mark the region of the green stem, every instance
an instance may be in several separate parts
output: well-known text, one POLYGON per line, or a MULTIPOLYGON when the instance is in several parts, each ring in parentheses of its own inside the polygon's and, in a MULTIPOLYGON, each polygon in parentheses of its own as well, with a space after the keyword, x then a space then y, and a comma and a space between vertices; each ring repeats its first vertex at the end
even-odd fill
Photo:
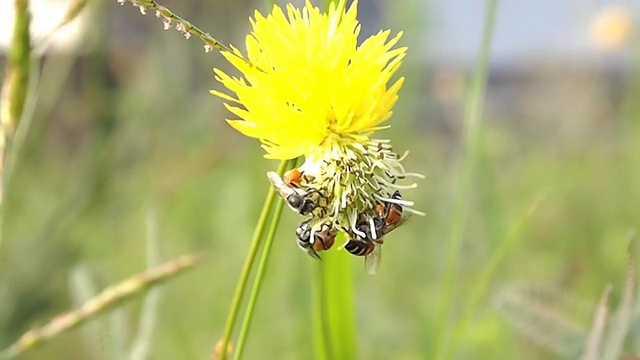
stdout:
MULTIPOLYGON (((37 104, 38 111, 43 114, 50 114, 51 109, 58 100, 58 94, 62 94, 61 88, 68 77, 74 60, 74 56, 63 56, 58 59, 54 56, 40 60, 37 55, 46 51, 52 43, 50 39, 67 24, 75 18, 86 5, 86 1, 76 1, 59 24, 44 37, 39 40, 35 48, 31 51, 27 89, 28 91, 20 117, 16 122, 15 134, 5 140, 10 143, 10 148, 5 149, 4 158, 4 163, 2 167, 2 184, 0 184, 3 193, 10 191, 11 181, 17 160, 25 145, 26 139, 31 129, 37 104), (42 73, 43 80, 49 74, 54 74, 50 79, 42 81, 43 85, 48 84, 47 88, 40 87, 42 73), (48 94, 39 98, 37 94, 48 94), (51 65, 61 63, 63 66, 51 65)), ((0 207, 0 233, 1 235, 4 215, 4 207, 0 207)), ((0 234, 0 243, 3 241, 0 234)), ((0 99, 0 104, 4 103, 0 99)))
POLYGON ((3 136, 10 138, 13 132, 17 126, 23 110, 26 99, 28 89, 30 70, 31 43, 29 30, 31 17, 29 11, 29 0, 14 0, 15 18, 12 38, 7 61, 2 103, 3 103, 0 114, 3 128, 3 136))
POLYGON ((14 22, 13 33, 5 69, 5 74, 0 96, 0 217, 4 208, 3 203, 5 187, 5 162, 14 133, 18 125, 25 107, 29 88, 31 47, 30 28, 31 17, 29 11, 29 0, 14 0, 14 22))
MULTIPOLYGON (((530 205, 526 210, 518 219, 505 236, 501 244, 481 273, 472 290, 461 319, 457 324, 454 333, 451 349, 455 349, 459 343, 466 330, 467 325, 477 306, 481 298, 486 292, 491 280, 497 269, 499 264, 513 247, 520 236, 527 222, 536 210, 543 196, 538 196, 530 205)), ((448 354, 445 348, 445 358, 452 358, 448 354)))
MULTIPOLYGON (((265 226, 267 221, 276 195, 274 189, 270 186, 266 200, 264 204, 255 230, 253 236, 250 249, 245 261, 232 301, 227 320, 225 326, 221 343, 219 349, 219 360, 223 360, 226 358, 228 346, 242 300, 249 276, 258 250, 260 246, 260 240, 262 239, 265 226)), ((284 159, 280 164, 277 171, 281 176, 287 167, 288 161, 284 159)))
MULTIPOLYGON (((321 319, 322 325, 318 325, 313 328, 321 331, 320 336, 326 342, 319 350, 319 358, 338 359, 357 359, 357 349, 354 300, 353 270, 352 265, 353 257, 345 251, 334 249, 322 254, 322 262, 319 262, 320 273, 319 280, 321 284, 319 297, 313 299, 317 302, 313 308, 321 312, 321 319)), ((346 236, 341 232, 336 239, 336 244, 343 244, 346 236)))
POLYGON ((276 205, 275 210, 265 242, 254 280, 253 287, 249 299, 238 339, 237 346, 235 350, 233 359, 237 360, 241 359, 242 354, 248 333, 257 299, 264 276, 265 270, 268 264, 270 252, 280 220, 284 204, 284 201, 278 201, 276 205))
POLYGON ((481 119, 490 51, 498 6, 498 0, 490 0, 486 9, 485 19, 480 52, 473 76, 471 89, 467 103, 464 122, 465 132, 465 152, 457 196, 447 256, 444 283, 437 323, 437 329, 434 358, 442 360, 446 352, 450 329, 450 320, 452 304, 455 291, 454 286, 456 281, 463 236, 465 231, 466 216, 470 197, 473 174, 478 156, 481 119))

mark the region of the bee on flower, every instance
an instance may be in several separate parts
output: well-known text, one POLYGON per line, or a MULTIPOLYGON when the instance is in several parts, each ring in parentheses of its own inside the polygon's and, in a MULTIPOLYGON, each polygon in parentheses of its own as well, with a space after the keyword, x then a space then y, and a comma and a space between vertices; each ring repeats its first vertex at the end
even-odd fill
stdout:
POLYGON ((246 59, 236 47, 232 52, 222 52, 226 59, 242 73, 242 77, 232 77, 218 69, 214 69, 217 80, 235 95, 211 91, 228 102, 224 106, 239 119, 227 120, 231 126, 243 134, 260 140, 268 158, 285 160, 305 156, 302 166, 287 173, 283 178, 270 171, 267 178, 292 210, 305 217, 297 230, 298 245, 314 257, 319 257, 317 252, 330 249, 337 231, 346 233, 348 240, 340 247, 357 256, 365 256, 368 273, 375 273, 379 263, 379 253, 383 237, 406 221, 411 214, 422 214, 412 208, 413 202, 403 199, 399 190, 414 188, 417 184, 403 185, 398 183, 409 177, 423 177, 418 174, 406 172, 401 163, 407 154, 399 155, 392 148, 390 141, 370 138, 374 132, 386 128, 404 78, 389 84, 406 54, 406 47, 394 48, 402 34, 390 38, 390 31, 381 31, 358 44, 357 39, 360 29, 357 19, 357 0, 346 10, 345 1, 341 0, 338 4, 332 3, 326 15, 308 1, 302 10, 287 4, 286 13, 277 5, 266 17, 257 11, 251 21, 253 32, 246 37, 246 59))

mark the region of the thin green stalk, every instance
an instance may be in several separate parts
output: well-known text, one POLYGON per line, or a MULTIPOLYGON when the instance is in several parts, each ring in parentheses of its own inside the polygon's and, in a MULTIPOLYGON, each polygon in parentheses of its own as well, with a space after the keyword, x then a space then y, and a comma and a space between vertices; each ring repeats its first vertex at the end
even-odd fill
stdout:
POLYGON ((237 360, 241 359, 242 354, 251 323, 253 313, 262 282, 264 278, 264 273, 268 263, 270 252, 280 220, 284 204, 284 201, 278 201, 272 219, 269 231, 267 235, 254 280, 252 291, 250 295, 237 343, 234 353, 233 359, 237 360))
POLYGON ((603 349, 601 359, 607 360, 621 359, 626 339, 630 338, 630 330, 632 326, 632 321, 635 310, 634 306, 637 301, 638 275, 637 245, 635 239, 635 235, 632 231, 629 235, 628 256, 628 263, 626 280, 621 299, 609 325, 607 336, 603 340, 603 349))
MULTIPOLYGON (((264 229, 276 196, 274 189, 270 186, 266 200, 264 204, 255 230, 253 236, 249 252, 247 256, 236 288, 227 319, 219 349, 219 360, 224 360, 228 352, 228 346, 233 330, 248 280, 257 252, 260 247, 261 241, 263 237, 264 229)), ((280 164, 277 171, 279 175, 283 175, 288 163, 288 160, 283 160, 280 164)))
POLYGON ((2 94, 2 104, 0 112, 0 119, 3 127, 2 132, 4 137, 11 138, 13 132, 17 126, 21 116, 27 96, 30 72, 31 41, 29 32, 31 17, 29 11, 29 0, 14 0, 15 18, 12 38, 7 60, 5 78, 2 94))
POLYGON ((0 179, 0 212, 3 207, 4 189, 4 167, 11 140, 22 116, 29 88, 31 47, 30 28, 31 17, 29 10, 29 0, 14 0, 14 21, 13 34, 6 63, 4 80, 0 97, 0 179))
POLYGON ((610 309, 609 301, 612 289, 612 285, 608 284, 605 288, 601 296, 601 298, 594 314, 592 325, 585 343, 585 348, 581 357, 582 360, 593 360, 602 359, 601 355, 602 347, 602 341, 606 328, 609 317, 610 309))
MULTIPOLYGON (((62 93, 60 89, 70 73, 74 56, 62 56, 62 66, 54 66, 55 70, 51 71, 52 63, 56 63, 58 57, 48 57, 41 62, 38 54, 46 53, 46 51, 52 43, 51 40, 55 34, 75 18, 85 6, 87 1, 78 0, 71 5, 61 22, 50 32, 38 41, 30 55, 30 65, 27 88, 27 92, 20 117, 16 122, 15 131, 11 137, 0 140, 10 142, 10 148, 5 149, 4 158, 0 166, 2 179, 1 192, 5 193, 10 190, 12 176, 17 160, 23 149, 33 121, 36 105, 42 114, 49 114, 52 107, 58 100, 58 94, 62 93), (41 81, 45 84, 54 84, 47 89, 40 88, 41 74, 43 79, 48 74, 55 74, 50 77, 56 81, 41 81), (39 99, 39 93, 48 95, 39 99)), ((4 208, 0 206, 0 235, 2 231, 2 226, 4 215, 4 208)), ((1 105, 4 100, 0 100, 1 105)))
MULTIPOLYGON (((160 289, 151 289, 146 296, 142 306, 137 333, 129 352, 129 358, 133 360, 143 360, 149 358, 150 351, 152 348, 154 331, 158 318, 158 312, 162 290, 160 289)), ((157 212, 155 206, 149 205, 147 209, 146 220, 146 255, 147 268, 152 268, 161 262, 161 248, 158 225, 157 212)))
POLYGON ((492 0, 488 2, 485 14, 485 20, 478 61, 473 74, 471 86, 464 117, 465 139, 465 150, 459 183, 446 261, 443 289, 436 327, 437 332, 433 358, 443 359, 448 346, 449 334, 451 327, 450 320, 452 305, 454 301, 455 286, 463 237, 465 231, 466 219, 470 197, 473 174, 478 157, 481 119, 486 84, 490 51, 498 6, 498 0, 492 0))
POLYGON ((51 32, 47 33, 43 38, 39 38, 34 50, 30 59, 30 71, 28 88, 29 92, 26 96, 23 110, 11 142, 11 151, 6 154, 6 163, 4 171, 5 189, 8 185, 15 167, 16 159, 24 145, 31 126, 37 103, 39 114, 49 114, 54 105, 58 103, 60 94, 74 63, 75 56, 71 55, 56 57, 39 58, 38 54, 46 53, 50 46, 55 35, 79 15, 87 4, 89 0, 76 0, 71 3, 64 16, 51 32), (40 88, 41 79, 46 88, 40 88), (39 99, 39 93, 48 95, 39 99), (50 74, 49 78, 45 77, 50 74))
POLYGON ((129 2, 134 6, 138 8, 143 15, 150 9, 163 22, 165 29, 174 28, 183 34, 187 39, 194 35, 200 39, 204 44, 205 52, 209 52, 215 49, 221 52, 227 52, 246 62, 248 65, 253 66, 250 62, 237 52, 234 52, 232 48, 215 39, 210 35, 180 16, 176 14, 169 9, 159 4, 154 0, 116 0, 118 3, 123 4, 129 2))
MULTIPOLYGON (((324 351, 327 359, 357 359, 357 352, 356 327, 355 322, 353 269, 352 265, 353 257, 345 251, 332 250, 322 254, 322 260, 319 264, 320 297, 315 299, 317 305, 313 307, 321 312, 322 325, 313 327, 322 331, 321 337, 325 339, 324 351)), ((341 232, 336 239, 337 244, 343 244, 345 235, 341 232)))
MULTIPOLYGON (((451 350, 455 350, 461 338, 466 330, 467 325, 477 306, 481 298, 486 292, 492 278, 496 271, 498 266, 519 238, 528 220, 536 210, 542 197, 537 197, 526 210, 518 219, 508 232, 498 248, 482 271, 472 290, 461 319, 457 324, 454 333, 451 350)), ((445 358, 450 358, 449 353, 445 348, 445 358)))

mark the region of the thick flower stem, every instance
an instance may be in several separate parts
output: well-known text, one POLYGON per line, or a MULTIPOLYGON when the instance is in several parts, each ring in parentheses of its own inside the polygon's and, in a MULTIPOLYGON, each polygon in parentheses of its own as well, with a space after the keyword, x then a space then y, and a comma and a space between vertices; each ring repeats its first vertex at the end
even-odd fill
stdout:
MULTIPOLYGON (((321 316, 313 319, 321 321, 321 324, 314 324, 314 331, 321 332, 313 336, 324 340, 324 344, 317 343, 316 358, 321 359, 357 359, 357 346, 354 301, 353 271, 352 267, 353 257, 345 251, 335 249, 322 254, 322 262, 318 262, 320 288, 314 299, 313 309, 320 312, 321 316)), ((336 239, 336 243, 341 245, 345 240, 345 236, 342 232, 336 239)))
MULTIPOLYGON (((263 237, 265 226, 270 214, 272 206, 276 196, 274 189, 270 186, 266 200, 264 204, 255 230, 253 236, 250 249, 245 261, 234 295, 228 315, 219 349, 219 360, 224 360, 228 352, 228 345, 230 340, 247 283, 259 248, 263 237)), ((277 171, 281 177, 288 165, 289 160, 283 160, 280 164, 277 171)))

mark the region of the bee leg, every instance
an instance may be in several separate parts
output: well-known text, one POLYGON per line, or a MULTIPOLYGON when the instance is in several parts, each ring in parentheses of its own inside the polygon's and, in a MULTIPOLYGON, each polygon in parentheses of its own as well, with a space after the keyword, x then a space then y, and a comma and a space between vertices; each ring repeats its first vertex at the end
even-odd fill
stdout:
POLYGON ((308 198, 304 198, 301 203, 299 207, 299 213, 304 216, 305 216, 311 213, 317 206, 312 200, 308 198))
POLYGON ((313 258, 321 261, 322 259, 319 255, 313 248, 309 248, 308 250, 307 248, 307 253, 313 258))

